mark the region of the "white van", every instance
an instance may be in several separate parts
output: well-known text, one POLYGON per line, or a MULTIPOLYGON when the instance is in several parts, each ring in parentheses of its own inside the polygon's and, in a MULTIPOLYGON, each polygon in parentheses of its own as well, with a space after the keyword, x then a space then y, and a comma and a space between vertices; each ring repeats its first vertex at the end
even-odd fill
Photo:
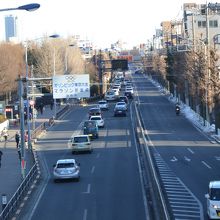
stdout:
POLYGON ((220 219, 220 181, 211 181, 209 184, 208 194, 205 195, 205 196, 207 200, 207 213, 209 218, 212 219, 220 219))
POLYGON ((72 152, 73 153, 78 152, 89 151, 91 153, 93 149, 92 150, 92 146, 91 144, 89 135, 77 135, 73 137, 72 137, 68 144, 68 147, 71 148, 72 152))

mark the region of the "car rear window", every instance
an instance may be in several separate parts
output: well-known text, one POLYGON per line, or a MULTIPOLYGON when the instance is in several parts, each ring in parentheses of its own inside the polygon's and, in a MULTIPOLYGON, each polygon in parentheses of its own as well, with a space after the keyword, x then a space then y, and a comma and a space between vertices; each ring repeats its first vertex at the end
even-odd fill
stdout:
POLYGON ((75 143, 79 143, 88 142, 88 138, 86 137, 74 137, 74 141, 75 143))
POLYGON ((74 163, 58 163, 57 166, 57 168, 67 168, 74 167, 74 163))

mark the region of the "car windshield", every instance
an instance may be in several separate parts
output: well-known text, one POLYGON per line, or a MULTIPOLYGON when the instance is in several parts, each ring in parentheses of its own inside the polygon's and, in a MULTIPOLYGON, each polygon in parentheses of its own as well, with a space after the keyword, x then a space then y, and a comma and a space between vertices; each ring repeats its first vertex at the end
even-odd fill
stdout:
POLYGON ((101 120, 101 118, 99 117, 91 117, 90 121, 91 120, 101 120))
POLYGON ((57 168, 69 168, 74 167, 74 163, 58 163, 57 166, 57 168))
POLYGON ((100 101, 99 104, 106 104, 106 102, 104 101, 100 101))
POLYGON ((124 106, 126 104, 124 102, 120 102, 116 104, 119 106, 124 106))
POLYGON ((84 123, 84 127, 94 127, 96 125, 95 122, 87 121, 85 122, 84 123))
POLYGON ((74 141, 75 143, 79 143, 88 142, 88 141, 87 137, 74 137, 74 141))
POLYGON ((210 191, 210 198, 211 200, 215 200, 220 201, 220 188, 211 188, 210 191))

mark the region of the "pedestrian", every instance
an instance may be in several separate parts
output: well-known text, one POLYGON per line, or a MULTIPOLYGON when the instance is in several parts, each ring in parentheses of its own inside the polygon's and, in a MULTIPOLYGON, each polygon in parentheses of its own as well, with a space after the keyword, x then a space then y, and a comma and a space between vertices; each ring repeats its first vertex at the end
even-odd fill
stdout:
POLYGON ((44 106, 42 101, 40 104, 40 111, 42 115, 43 113, 44 106))
POLYGON ((0 149, 0 168, 1 166, 1 161, 3 153, 0 149))
POLYGON ((54 104, 52 100, 50 103, 50 109, 53 110, 53 106, 54 104))
POLYGON ((19 147, 20 137, 19 132, 16 132, 15 137, 16 145, 17 149, 19 147))
POLYGON ((7 128, 6 127, 2 130, 2 134, 1 134, 4 138, 5 142, 7 142, 8 136, 9 136, 7 128))

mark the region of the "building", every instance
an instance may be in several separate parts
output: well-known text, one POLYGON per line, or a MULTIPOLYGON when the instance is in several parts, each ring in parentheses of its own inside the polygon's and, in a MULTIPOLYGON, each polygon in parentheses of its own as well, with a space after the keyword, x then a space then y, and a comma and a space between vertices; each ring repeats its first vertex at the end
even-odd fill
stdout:
POLYGON ((5 16, 5 39, 7 42, 11 40, 10 39, 18 38, 17 37, 17 17, 12 15, 8 15, 10 16, 5 16))
POLYGON ((183 6, 183 20, 184 30, 183 34, 184 39, 188 39, 188 43, 193 45, 195 46, 202 43, 207 43, 211 46, 214 46, 214 44, 220 43, 215 41, 218 40, 218 35, 220 35, 219 31, 220 23, 220 3, 199 4, 193 3, 185 3, 183 6))

